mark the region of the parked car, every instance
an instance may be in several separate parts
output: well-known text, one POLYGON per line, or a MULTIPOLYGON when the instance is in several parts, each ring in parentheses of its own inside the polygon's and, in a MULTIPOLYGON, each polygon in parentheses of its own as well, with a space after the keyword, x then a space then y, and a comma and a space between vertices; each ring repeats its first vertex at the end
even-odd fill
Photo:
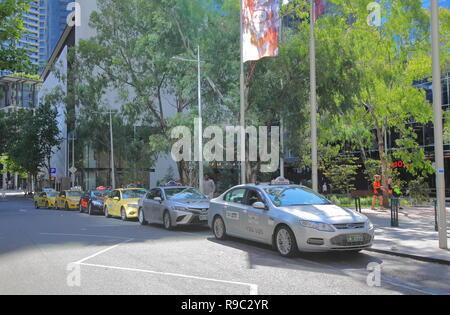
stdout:
POLYGON ((138 218, 138 202, 147 192, 147 190, 140 188, 125 188, 123 189, 119 189, 113 190, 109 196, 106 200, 104 204, 104 214, 106 218, 113 217, 120 217, 124 221, 134 218, 138 218))
POLYGON ((72 210, 78 209, 81 196, 83 195, 83 191, 73 190, 65 190, 60 192, 56 199, 56 207, 59 211, 59 209, 72 210))
POLYGON ((163 186, 152 189, 139 202, 139 222, 143 225, 150 223, 162 224, 168 230, 178 226, 207 224, 208 217, 209 201, 207 197, 193 187, 183 186, 179 186, 175 184, 170 184, 167 186, 163 186))
POLYGON ((37 209, 42 208, 40 207, 50 209, 55 208, 56 204, 56 198, 58 194, 58 192, 54 191, 45 191, 43 192, 38 193, 33 197, 36 210, 37 209))
POLYGON ((79 208, 80 214, 85 212, 92 216, 95 213, 99 213, 103 214, 105 200, 109 197, 111 191, 107 190, 103 188, 96 188, 98 189, 88 191, 83 194, 80 200, 79 208))
POLYGON ((282 256, 290 257, 301 251, 319 252, 324 251, 347 251, 358 252, 363 249, 371 247, 374 236, 374 227, 367 217, 357 212, 332 204, 329 200, 306 187, 298 185, 292 185, 284 179, 278 179, 270 184, 237 186, 230 189, 217 198, 212 199, 208 216, 208 223, 217 239, 224 239, 228 235, 268 244, 273 245, 282 256))

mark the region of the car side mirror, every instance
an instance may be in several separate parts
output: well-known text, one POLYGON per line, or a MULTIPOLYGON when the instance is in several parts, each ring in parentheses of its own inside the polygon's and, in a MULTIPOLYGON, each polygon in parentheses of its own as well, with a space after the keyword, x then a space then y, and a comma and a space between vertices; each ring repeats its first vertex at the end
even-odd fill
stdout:
POLYGON ((262 202, 256 202, 252 204, 252 207, 257 209, 266 210, 267 210, 267 209, 266 205, 262 202))
POLYGON ((162 198, 160 197, 156 197, 152 200, 159 202, 162 202, 162 198))

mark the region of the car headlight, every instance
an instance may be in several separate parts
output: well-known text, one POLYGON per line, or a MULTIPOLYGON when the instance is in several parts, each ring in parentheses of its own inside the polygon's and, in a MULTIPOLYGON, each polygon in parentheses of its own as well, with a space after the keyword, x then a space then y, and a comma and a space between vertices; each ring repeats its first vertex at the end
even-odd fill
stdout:
POLYGON ((188 211, 188 209, 184 207, 178 206, 174 206, 173 208, 174 210, 183 211, 188 211))
POLYGON ((366 222, 366 227, 369 229, 373 229, 374 227, 373 223, 369 220, 366 222))
POLYGON ((132 208, 136 208, 137 209, 138 208, 138 204, 128 204, 128 207, 132 208))
POLYGON ((334 232, 334 228, 330 225, 325 223, 321 223, 317 222, 300 220, 299 222, 302 226, 320 231, 329 232, 334 232))

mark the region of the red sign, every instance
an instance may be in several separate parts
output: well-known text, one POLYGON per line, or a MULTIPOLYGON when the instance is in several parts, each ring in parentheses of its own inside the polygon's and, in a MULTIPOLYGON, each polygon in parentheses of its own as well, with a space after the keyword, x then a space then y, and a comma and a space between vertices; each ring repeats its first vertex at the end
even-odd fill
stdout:
POLYGON ((406 164, 401 160, 399 161, 393 162, 395 163, 389 166, 392 168, 406 168, 410 166, 412 164, 406 164))

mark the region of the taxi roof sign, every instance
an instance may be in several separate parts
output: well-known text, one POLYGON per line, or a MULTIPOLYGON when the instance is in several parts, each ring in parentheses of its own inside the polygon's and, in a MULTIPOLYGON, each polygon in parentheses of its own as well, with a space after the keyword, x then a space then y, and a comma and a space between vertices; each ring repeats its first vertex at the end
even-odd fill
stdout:
POLYGON ((289 180, 288 180, 283 177, 279 177, 271 181, 271 185, 289 185, 291 184, 289 180))

